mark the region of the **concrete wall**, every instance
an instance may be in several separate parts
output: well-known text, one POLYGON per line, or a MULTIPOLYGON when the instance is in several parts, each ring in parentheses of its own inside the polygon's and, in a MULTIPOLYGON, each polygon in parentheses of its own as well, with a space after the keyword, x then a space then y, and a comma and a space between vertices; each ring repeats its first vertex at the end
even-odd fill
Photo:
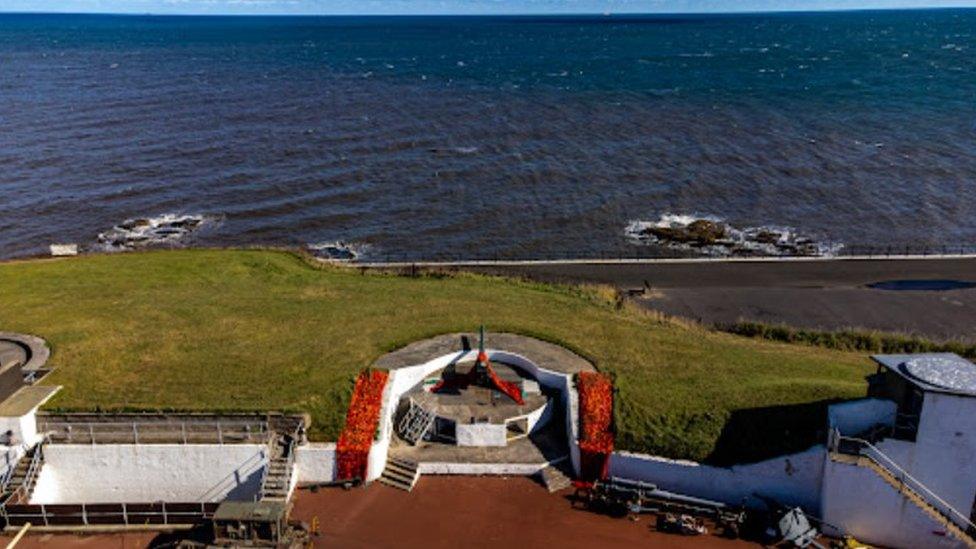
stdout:
POLYGON ((847 436, 857 436, 877 425, 894 426, 897 409, 896 403, 890 400, 868 398, 831 405, 828 409, 828 423, 831 428, 839 430, 840 434, 847 436))
POLYGON ((333 482, 336 478, 336 443, 313 443, 299 446, 296 449, 295 460, 296 480, 299 485, 328 482, 333 482))
POLYGON ((534 464, 530 463, 485 463, 423 462, 418 465, 418 470, 423 475, 482 475, 525 476, 536 474, 550 464, 546 462, 534 464))
POLYGON ((610 463, 610 475, 649 482, 669 491, 734 504, 762 505, 752 496, 756 493, 774 498, 785 504, 803 507, 807 512, 820 513, 820 495, 825 455, 825 447, 816 446, 806 451, 752 464, 738 465, 726 468, 703 465, 695 462, 670 459, 626 452, 613 452, 610 463))
POLYGON ((472 424, 468 424, 456 423, 456 438, 458 446, 491 447, 503 447, 507 445, 507 430, 505 424, 476 423, 472 424))
POLYGON ((11 445, 27 444, 30 447, 37 443, 41 438, 37 431, 36 413, 39 406, 22 416, 10 416, 0 417, 0 435, 11 430, 11 445))
POLYGON ((839 527, 840 533, 829 528, 827 532, 836 535, 846 533, 854 536, 860 541, 871 544, 906 549, 940 547, 964 547, 959 541, 944 536, 945 528, 900 494, 871 469, 862 466, 835 462, 828 460, 825 466, 825 474, 822 493, 822 518, 824 522, 839 527))
POLYGON ((68 445, 60 444, 44 445, 44 462, 30 503, 37 504, 100 502, 106 503, 167 501, 176 502, 220 501, 226 498, 237 500, 252 500, 259 492, 262 473, 267 463, 267 447, 263 445, 239 444, 139 444, 68 445))

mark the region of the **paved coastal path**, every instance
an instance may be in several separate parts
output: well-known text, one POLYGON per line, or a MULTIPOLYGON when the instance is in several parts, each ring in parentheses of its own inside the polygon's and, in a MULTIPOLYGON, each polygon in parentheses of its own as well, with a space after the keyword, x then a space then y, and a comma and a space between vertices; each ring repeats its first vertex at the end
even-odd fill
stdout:
MULTIPOLYGON (((708 323, 725 323, 750 320, 821 329, 859 328, 916 334, 937 340, 954 339, 976 342, 976 289, 920 290, 887 290, 871 288, 869 284, 890 281, 944 280, 976 283, 976 257, 952 257, 856 258, 768 260, 689 260, 586 262, 477 262, 429 265, 553 282, 610 284, 625 290, 649 287, 650 291, 634 300, 648 308, 708 323)), ((377 268, 390 268, 390 264, 372 264, 377 268)))

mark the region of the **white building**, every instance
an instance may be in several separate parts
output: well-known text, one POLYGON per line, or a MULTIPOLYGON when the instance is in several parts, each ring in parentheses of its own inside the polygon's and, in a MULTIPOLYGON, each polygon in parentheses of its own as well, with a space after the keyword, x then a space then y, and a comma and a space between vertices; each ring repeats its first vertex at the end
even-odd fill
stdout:
POLYGON ((974 521, 976 506, 976 365, 953 353, 908 355, 881 355, 873 357, 878 364, 878 372, 869 377, 868 399, 830 406, 829 417, 831 430, 821 492, 821 513, 823 521, 868 543, 897 547, 976 547, 974 521))

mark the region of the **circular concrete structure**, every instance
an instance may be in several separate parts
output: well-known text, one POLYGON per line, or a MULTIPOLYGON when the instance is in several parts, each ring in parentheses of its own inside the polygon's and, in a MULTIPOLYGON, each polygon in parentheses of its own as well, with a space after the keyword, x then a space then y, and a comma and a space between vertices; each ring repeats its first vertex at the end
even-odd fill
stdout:
POLYGON ((39 337, 9 332, 0 332, 0 370, 10 364, 18 363, 23 370, 33 370, 43 367, 50 355, 50 351, 45 341, 39 337))
POLYGON ((507 447, 529 436, 545 432, 552 419, 563 415, 567 378, 581 371, 594 371, 594 366, 580 356, 560 346, 529 337, 506 333, 488 334, 484 347, 491 367, 484 371, 475 365, 478 335, 454 333, 416 342, 380 358, 373 366, 391 370, 397 389, 391 397, 394 408, 393 424, 400 439, 412 445, 420 442, 467 447, 507 447))
POLYGON ((905 361, 903 367, 906 373, 918 380, 935 388, 965 394, 976 395, 976 365, 955 355, 947 355, 945 356, 922 356, 905 361))

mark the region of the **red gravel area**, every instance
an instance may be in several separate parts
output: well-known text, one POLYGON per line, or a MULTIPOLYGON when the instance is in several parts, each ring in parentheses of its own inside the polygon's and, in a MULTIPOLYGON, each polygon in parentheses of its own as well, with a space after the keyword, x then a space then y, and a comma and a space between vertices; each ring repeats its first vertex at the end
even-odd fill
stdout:
POLYGON ((625 518, 619 519, 572 508, 568 497, 572 491, 551 494, 529 478, 457 477, 421 477, 413 492, 408 493, 376 483, 365 489, 324 489, 314 493, 304 490, 298 491, 293 516, 307 522, 318 516, 320 536, 315 537, 316 545, 349 548, 415 547, 427 549, 466 547, 549 547, 555 549, 610 547, 728 548, 755 546, 749 543, 724 539, 715 536, 685 537, 652 531, 653 518, 647 515, 635 522, 625 518))

